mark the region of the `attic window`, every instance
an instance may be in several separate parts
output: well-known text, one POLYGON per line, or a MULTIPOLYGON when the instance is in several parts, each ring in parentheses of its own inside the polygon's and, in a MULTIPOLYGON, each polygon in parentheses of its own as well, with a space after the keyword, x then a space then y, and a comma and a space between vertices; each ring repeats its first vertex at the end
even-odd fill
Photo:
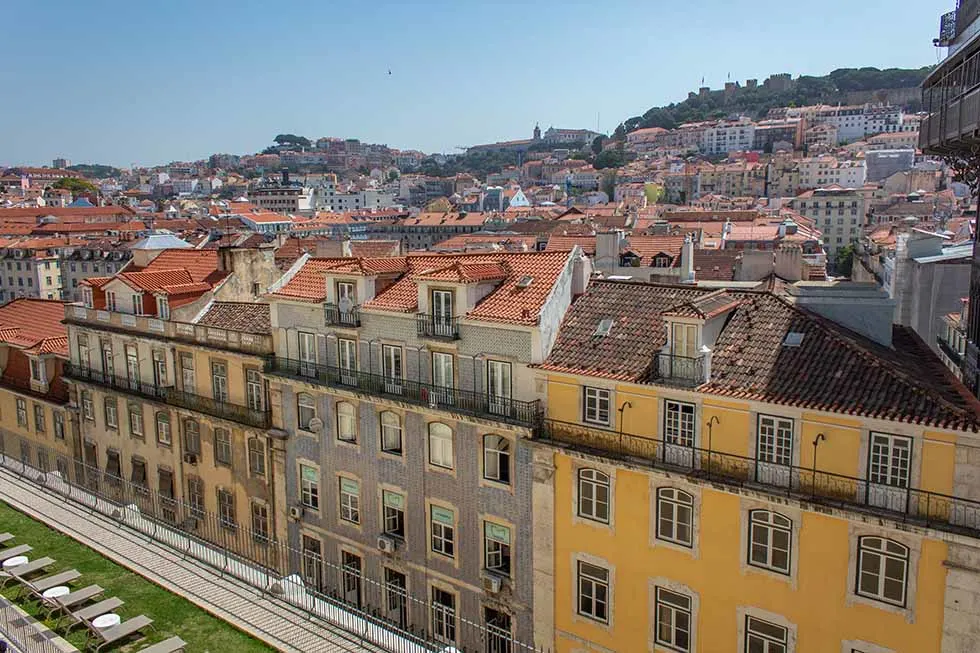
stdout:
POLYGON ((527 275, 523 275, 518 281, 516 285, 519 288, 526 288, 530 286, 534 279, 533 276, 527 275))
POLYGON ((799 347, 801 344, 805 334, 800 332, 788 332, 783 342, 783 346, 788 347, 799 347))
POLYGON ((600 322, 596 329, 593 335, 598 338, 608 336, 611 330, 614 325, 614 320, 609 318, 603 318, 600 322))

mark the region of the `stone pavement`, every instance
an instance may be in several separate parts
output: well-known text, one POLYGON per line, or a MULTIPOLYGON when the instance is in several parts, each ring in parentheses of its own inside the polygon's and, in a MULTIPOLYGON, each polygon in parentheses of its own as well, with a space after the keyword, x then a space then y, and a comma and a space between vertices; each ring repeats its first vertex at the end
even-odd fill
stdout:
POLYGON ((98 512, 88 510, 56 493, 42 489, 0 467, 0 499, 35 519, 92 548, 118 564, 187 599, 201 608, 281 651, 304 653, 378 652, 384 649, 359 642, 356 634, 347 632, 256 589, 237 579, 219 573, 210 567, 124 527, 98 512))

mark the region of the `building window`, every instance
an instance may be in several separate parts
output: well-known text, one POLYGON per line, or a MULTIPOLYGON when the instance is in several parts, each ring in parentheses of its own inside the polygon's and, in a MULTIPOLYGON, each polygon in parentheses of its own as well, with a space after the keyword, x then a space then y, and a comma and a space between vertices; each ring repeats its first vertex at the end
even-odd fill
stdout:
POLYGON ((154 350, 152 353, 153 364, 154 384, 159 388, 166 387, 168 378, 165 352, 158 350, 154 350))
POLYGON ((46 429, 46 424, 44 408, 41 404, 33 404, 35 431, 38 433, 44 433, 46 429))
POLYGON ((235 498, 231 491, 224 489, 218 489, 217 493, 219 517, 219 522, 223 527, 230 528, 235 528, 237 525, 235 510, 235 498))
POLYGON ((264 443, 259 437, 253 437, 248 439, 248 453, 250 474, 257 476, 265 476, 266 470, 266 455, 264 443))
POLYGON ((607 474, 593 469, 581 469, 578 474, 578 516, 604 523, 609 523, 610 478, 607 474))
POLYGON ((137 488, 141 490, 146 490, 147 486, 147 471, 145 462, 142 458, 136 457, 131 458, 131 483, 137 488))
POLYGON ((401 538, 405 538, 405 499, 403 495, 391 491, 385 490, 382 494, 384 529, 385 534, 401 538))
POLYGON ((171 446, 172 440, 170 419, 169 415, 163 412, 158 412, 156 415, 156 435, 158 443, 159 443, 165 446, 171 446))
POLYGON ((196 382, 193 355, 188 353, 181 353, 180 358, 183 391, 191 393, 196 393, 196 382))
POLYGON ((191 419, 186 419, 184 423, 185 451, 200 456, 201 452, 200 427, 198 421, 191 419))
POLYGON ((858 551, 857 594, 884 602, 901 606, 905 605, 906 597, 909 561, 909 548, 894 541, 878 537, 865 536, 858 539, 858 551))
POLYGON ((217 464, 228 466, 232 466, 232 448, 231 435, 228 429, 218 427, 213 430, 214 440, 215 459, 217 464))
POLYGON ((508 613, 488 607, 484 607, 484 616, 486 631, 486 653, 512 653, 514 644, 511 629, 511 618, 508 613))
POLYGON ((511 528, 489 521, 484 521, 484 537, 485 569, 509 577, 511 573, 511 528))
POLYGON ((348 551, 342 551, 341 555, 343 599, 348 603, 358 608, 361 608, 362 561, 361 557, 348 551))
POLYGON ((192 514, 199 519, 203 518, 205 509, 204 502, 204 483, 202 479, 196 476, 188 476, 187 485, 187 500, 192 514))
POLYGON ((788 638, 789 634, 787 628, 747 615, 745 634, 745 653, 788 653, 788 638))
POLYGON ((669 400, 664 401, 664 427, 665 457, 668 462, 689 467, 693 465, 693 449, 695 445, 695 418, 696 408, 694 404, 669 400))
POLYGON ((91 421, 95 421, 93 404, 90 391, 86 390, 81 390, 81 396, 82 410, 84 419, 91 421))
POLYGON ((301 504, 305 507, 314 510, 319 510, 319 473, 317 469, 313 467, 305 465, 300 465, 300 484, 301 504))
POLYGON ((357 480, 341 477, 339 481, 340 519, 355 524, 360 524, 359 504, 360 485, 357 480))
POLYGON ((456 600, 454 594, 436 587, 432 587, 432 622, 433 632, 437 639, 446 643, 454 643, 456 638, 456 600))
POLYGON ((298 425, 299 429, 306 431, 312 431, 312 420, 316 418, 316 412, 314 398, 310 395, 306 393, 299 393, 297 396, 297 403, 298 425))
POLYGON ((30 368, 31 380, 37 382, 42 383, 45 381, 44 374, 44 366, 41 360, 34 358, 29 358, 30 364, 30 368))
POLYGON ((443 468, 452 469, 454 463, 453 440, 453 432, 447 425, 437 422, 429 424, 428 429, 429 439, 429 461, 432 465, 443 468))
POLYGON ((397 626, 404 629, 407 625, 407 579, 404 573, 385 567, 384 572, 385 616, 397 626))
POLYGON ((246 369, 246 393, 247 405, 250 410, 261 411, 263 406, 262 395, 263 396, 261 375, 258 370, 246 369))
POLYGON ((108 311, 112 312, 116 312, 117 308, 116 295, 114 291, 105 291, 106 306, 108 311))
POLYGON ((350 385, 357 385, 357 380, 356 374, 357 368, 356 341, 349 339, 338 339, 338 364, 341 374, 341 382, 350 385))
POLYGON ((144 438, 142 406, 137 403, 128 403, 128 410, 130 433, 131 437, 144 438))
POLYGON ((157 298, 158 318, 165 320, 170 320, 170 310, 168 298, 165 296, 158 296, 157 298))
POLYGON ((609 612, 609 571, 599 566, 582 561, 578 561, 577 570, 577 592, 578 596, 577 607, 578 614, 608 624, 609 612))
POLYGON ((690 597, 658 587, 656 587, 656 643, 675 651, 686 653, 690 650, 692 626, 692 609, 690 597))
POLYGON ((584 387, 584 421, 590 423, 606 426, 610 425, 610 394, 608 390, 590 387, 584 387))
POLYGON ((689 547, 693 546, 693 508, 694 500, 691 494, 675 488, 659 488, 657 492, 657 526, 656 535, 658 539, 689 547))
POLYGON ((16 398, 16 407, 17 423, 20 428, 28 428, 28 421, 26 400, 21 398, 16 398))
POLYGON ((483 475, 485 479, 505 484, 510 484, 510 440, 498 435, 490 434, 483 437, 483 446, 484 464, 483 475))
POLYGON ((251 528, 254 539, 261 542, 269 542, 269 517, 267 505, 253 501, 251 504, 251 528))
POLYGON ((401 420, 398 414, 391 411, 385 411, 380 414, 381 432, 381 447, 382 451, 400 455, 402 452, 402 433, 401 420))
POLYGON ((212 362, 211 366, 212 376, 212 389, 214 401, 223 402, 228 402, 228 396, 227 365, 222 362, 212 362))
POLYGON ((748 561, 750 565, 770 570, 789 575, 791 564, 792 521, 778 513, 762 510, 754 510, 749 513, 750 520, 749 529, 749 556, 748 561))
POLYGON ((337 439, 346 442, 356 442, 356 410, 353 404, 345 402, 337 402, 335 407, 337 419, 337 439))
POLYGON ((872 505, 904 511, 906 507, 906 491, 909 486, 912 446, 911 438, 889 434, 872 432, 870 436, 870 445, 868 475, 869 485, 869 501, 872 505))
POLYGON ((54 437, 58 440, 65 440, 64 417, 62 412, 54 412, 54 437))
POLYGON ((790 481, 790 467, 792 463, 793 432, 794 428, 793 420, 765 415, 759 415, 757 431, 757 478, 760 482, 778 485, 787 485, 790 481))
POLYGON ((431 551, 449 557, 454 557, 455 545, 454 547, 455 514, 453 510, 437 506, 430 506, 431 551))

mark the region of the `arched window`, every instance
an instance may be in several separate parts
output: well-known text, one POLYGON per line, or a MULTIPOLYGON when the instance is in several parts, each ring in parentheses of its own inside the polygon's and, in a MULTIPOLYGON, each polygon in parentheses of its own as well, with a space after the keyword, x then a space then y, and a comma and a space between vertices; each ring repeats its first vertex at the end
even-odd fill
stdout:
POLYGON ((609 523, 610 493, 610 479, 608 475, 595 469, 586 468, 579 471, 578 478, 578 513, 581 517, 605 523, 609 523))
POLYGON ((694 499, 691 494, 675 488, 659 488, 657 492, 657 538, 663 540, 689 547, 693 546, 693 511, 694 499))
POLYGON ((337 429, 337 438, 342 441, 349 442, 356 442, 356 410, 353 404, 345 402, 338 402, 336 405, 337 429))
POLYGON ((402 454, 402 429, 400 415, 391 411, 385 411, 380 414, 381 434, 381 446, 383 452, 402 454))
POLYGON ((511 444, 509 440, 499 435, 489 434, 483 437, 484 449, 484 479, 506 484, 510 484, 510 472, 511 444))
POLYGON ((792 539, 792 521, 786 517, 777 513, 763 510, 754 510, 750 512, 748 562, 752 565, 789 575, 791 567, 792 539))
POLYGON ((429 424, 428 428, 429 444, 429 460, 432 465, 445 468, 452 469, 454 465, 453 438, 453 433, 451 428, 444 424, 435 422, 429 424))
POLYGON ((297 402, 298 424, 299 428, 307 431, 311 431, 311 422, 316 416, 316 412, 314 399, 311 394, 303 393, 297 394, 297 402))
POLYGON ((860 538, 858 544, 858 567, 856 583, 857 594, 888 603, 904 606, 906 599, 909 563, 909 548, 895 541, 879 537, 866 536, 860 538))

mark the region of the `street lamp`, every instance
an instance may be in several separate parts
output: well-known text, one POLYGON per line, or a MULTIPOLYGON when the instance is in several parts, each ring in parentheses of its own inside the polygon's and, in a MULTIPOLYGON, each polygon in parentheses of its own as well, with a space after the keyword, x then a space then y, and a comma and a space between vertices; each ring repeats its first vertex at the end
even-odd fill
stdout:
POLYGON ((712 415, 706 424, 709 432, 708 445, 708 456, 707 473, 710 478, 711 472, 711 459, 712 451, 713 429, 713 425, 720 424, 720 420, 716 415, 712 415))
POLYGON ((626 408, 632 408, 632 403, 627 399, 618 409, 619 416, 618 425, 618 437, 621 454, 623 451, 622 439, 623 433, 623 415, 626 408))
POLYGON ((821 432, 817 434, 813 442, 813 453, 812 466, 811 495, 815 497, 816 491, 816 479, 817 457, 817 451, 819 443, 826 440, 825 434, 821 432))

